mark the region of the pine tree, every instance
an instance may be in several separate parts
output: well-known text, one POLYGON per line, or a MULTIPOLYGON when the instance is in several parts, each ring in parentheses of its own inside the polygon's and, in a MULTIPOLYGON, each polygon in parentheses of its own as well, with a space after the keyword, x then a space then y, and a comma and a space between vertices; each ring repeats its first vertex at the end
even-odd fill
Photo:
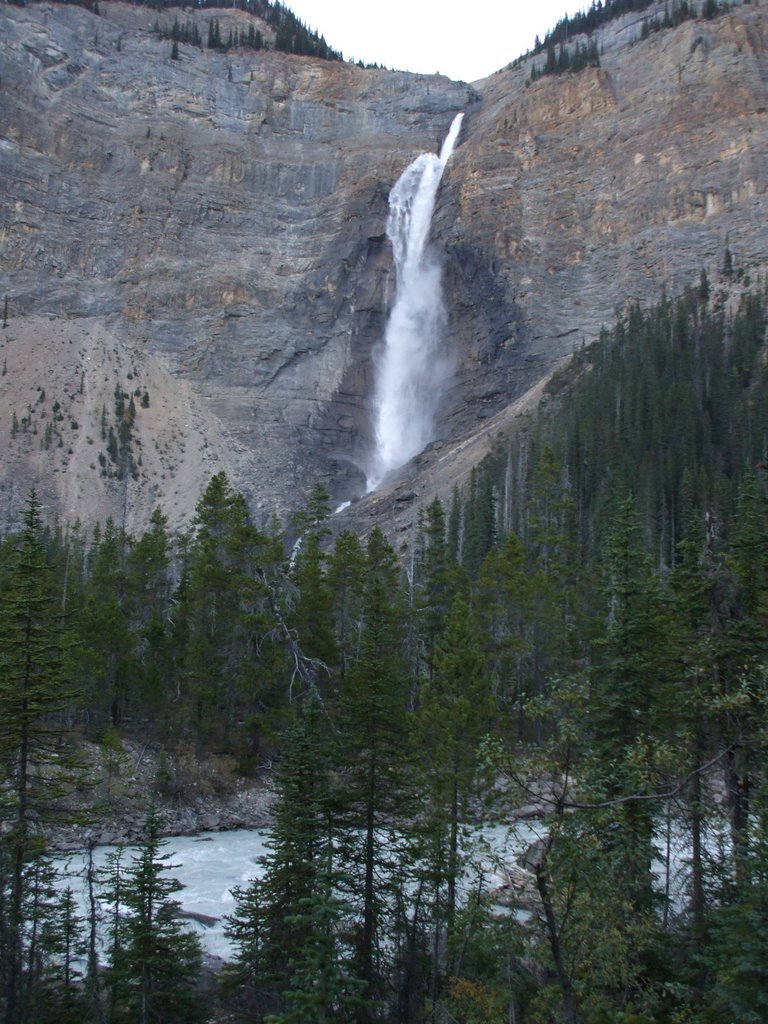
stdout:
POLYGON ((363 996, 370 1005, 384 998, 385 986, 384 962, 388 921, 394 921, 393 902, 398 884, 390 866, 403 854, 402 837, 393 826, 394 819, 409 813, 409 680, 404 657, 404 608, 394 553, 377 527, 368 541, 365 588, 359 656, 349 667, 341 697, 340 741, 345 770, 341 783, 342 823, 345 827, 345 867, 351 878, 357 900, 356 972, 364 983, 363 996))
POLYGON ((71 887, 67 886, 53 899, 50 914, 41 934, 46 960, 42 981, 43 995, 36 1008, 36 1024, 79 1024, 88 1017, 88 1009, 82 986, 82 972, 79 965, 86 951, 84 920, 77 912, 77 902, 71 887))
MULTIPOLYGON (((460 837, 462 824, 469 818, 469 800, 476 791, 477 753, 481 738, 489 732, 491 720, 490 692, 478 632, 469 606, 460 596, 454 602, 436 649, 432 679, 422 687, 419 714, 419 749, 423 758, 422 771, 425 806, 422 823, 430 880, 434 890, 432 931, 435 937, 433 952, 433 969, 435 976, 446 968, 444 957, 445 944, 452 940, 458 904, 457 890, 463 864, 460 837)), ((438 991, 434 981, 433 996, 438 991)))
POLYGON ((129 549, 126 565, 126 606, 133 638, 136 672, 134 687, 142 708, 151 711, 154 718, 166 712, 173 697, 176 667, 173 663, 171 631, 171 605, 172 582, 171 547, 167 531, 167 518, 156 508, 151 515, 149 530, 129 549))
POLYGON ((523 740, 526 721, 526 705, 536 694, 532 678, 534 635, 534 587, 537 580, 527 571, 524 548, 516 534, 510 532, 501 544, 490 552, 483 565, 477 585, 477 605, 482 624, 489 672, 496 704, 500 711, 515 718, 517 739, 523 740))
MULTIPOLYGON (((643 550, 639 521, 633 499, 625 499, 618 507, 613 527, 606 543, 606 589, 609 607, 604 633, 597 643, 590 720, 596 789, 602 786, 607 797, 619 798, 652 793, 659 743, 672 723, 670 719, 673 648, 664 617, 664 605, 658 581, 651 572, 643 550)), ((651 900, 651 875, 653 819, 650 804, 632 799, 621 806, 621 828, 617 841, 623 850, 626 891, 637 911, 649 908, 651 900)))
POLYGON ((120 941, 113 948, 111 970, 119 981, 120 1002, 119 1013, 130 1013, 137 1024, 154 1024, 158 1021, 185 1022, 201 1019, 201 1009, 193 993, 200 967, 200 948, 198 939, 175 917, 180 904, 173 897, 184 887, 176 878, 167 875, 169 855, 162 852, 167 842, 160 837, 160 819, 153 807, 146 818, 143 838, 138 850, 122 873, 120 898, 127 913, 122 921, 120 941))
POLYGON ((325 712, 316 693, 309 693, 299 705, 296 720, 287 735, 278 773, 275 819, 263 865, 263 876, 235 893, 237 908, 227 927, 236 948, 234 963, 228 971, 227 988, 234 993, 239 1006, 257 1019, 283 1024, 298 1024, 303 1021, 355 1021, 361 987, 352 974, 352 954, 340 928, 346 909, 337 895, 342 883, 336 861, 334 807, 332 780, 335 760, 325 712))
POLYGON ((449 555, 446 536, 446 525, 444 509, 439 499, 435 498, 419 516, 418 551, 412 579, 413 602, 421 647, 421 661, 428 677, 431 675, 436 641, 442 630, 456 592, 466 589, 467 581, 460 568, 449 555))
POLYGON ((318 661, 317 681, 322 690, 327 689, 327 683, 338 660, 338 649, 336 643, 332 611, 333 596, 326 576, 326 557, 321 548, 321 538, 325 530, 323 518, 313 517, 302 536, 291 567, 291 577, 296 586, 298 592, 290 622, 296 632, 298 641, 305 655, 318 661))
POLYGON ((119 728, 129 710, 135 669, 135 644, 130 625, 126 569, 126 560, 130 544, 128 537, 108 518, 103 534, 96 533, 89 555, 89 572, 85 592, 85 602, 79 617, 79 632, 82 645, 81 669, 87 705, 95 729, 119 728))
POLYGON ((75 781, 76 761, 65 749, 57 750, 56 715, 64 709, 71 696, 64 673, 64 653, 68 643, 53 601, 54 590, 41 539, 40 505, 34 490, 27 499, 22 530, 13 541, 0 614, 0 751, 2 836, 0 840, 0 963, 2 967, 4 1019, 8 1024, 26 1024, 33 1019, 35 997, 34 975, 36 954, 33 942, 39 918, 35 916, 29 925, 30 900, 36 915, 41 908, 36 885, 46 867, 43 842, 35 827, 55 815, 55 800, 75 781), (26 974, 30 984, 22 984, 26 974))
POLYGON ((365 572, 365 555, 356 534, 345 530, 337 539, 328 567, 328 584, 331 590, 336 643, 339 654, 339 683, 343 688, 348 666, 358 657, 362 614, 362 606, 365 572))
MULTIPOLYGON (((212 478, 197 506, 194 538, 190 547, 184 582, 186 644, 182 674, 191 732, 197 743, 207 743, 217 735, 228 735, 234 722, 239 697, 255 689, 253 649, 261 633, 265 585, 259 575, 263 556, 269 546, 266 539, 252 525, 243 496, 233 491, 225 473, 219 473, 212 478)), ((263 631, 273 628, 271 622, 263 631)))

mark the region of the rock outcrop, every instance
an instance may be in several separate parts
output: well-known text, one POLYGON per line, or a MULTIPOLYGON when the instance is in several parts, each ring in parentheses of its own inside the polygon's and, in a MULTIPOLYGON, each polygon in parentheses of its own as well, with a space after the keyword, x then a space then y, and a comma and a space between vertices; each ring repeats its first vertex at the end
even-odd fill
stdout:
MULTIPOLYGON (((484 84, 481 102, 468 110, 465 141, 451 166, 442 209, 446 219, 440 227, 455 281, 454 292, 459 309, 483 286, 466 280, 467 266, 481 266, 494 281, 494 301, 520 309, 529 370, 517 365, 531 384, 556 357, 587 341, 633 301, 656 301, 664 287, 672 295, 697 282, 701 268, 720 269, 727 245, 745 267, 763 267, 768 259, 766 176, 762 155, 768 135, 766 96, 768 29, 765 4, 742 6, 713 20, 696 19, 641 39, 643 15, 630 15, 608 24, 599 35, 601 67, 529 81, 532 63, 543 64, 543 55, 494 76, 484 84)), ((476 353, 493 363, 495 351, 476 353)), ((457 329, 466 337, 462 316, 457 329)))
MULTIPOLYGON (((410 493, 449 488, 496 430, 509 420, 508 410, 576 346, 588 341, 630 301, 675 292, 721 264, 727 244, 739 265, 760 270, 768 258, 766 187, 768 16, 763 2, 741 6, 713 20, 694 20, 642 40, 639 16, 626 16, 601 30, 601 67, 530 82, 531 57, 475 84, 266 52, 216 53, 181 44, 178 60, 152 29, 158 15, 149 8, 109 2, 99 17, 75 5, 0 6, 0 303, 8 296, 7 326, 0 329, 0 445, 0 519, 12 520, 32 483, 60 516, 93 521, 109 515, 138 532, 158 504, 176 526, 186 523, 210 474, 224 467, 259 517, 294 509, 319 478, 338 502, 360 493, 369 442, 373 362, 394 288, 385 225, 388 190, 415 154, 438 146, 457 111, 466 111, 462 135, 444 177, 434 222, 434 238, 443 255, 449 321, 446 343, 456 355, 456 380, 443 405, 437 442, 400 475, 410 493)), ((358 505, 356 515, 380 514, 387 492, 358 505)), ((198 18, 205 39, 206 16, 180 8, 178 18, 198 18)), ((247 16, 230 9, 220 14, 234 22, 247 16)))
POLYGON ((75 740, 82 771, 77 787, 61 799, 59 807, 63 824, 47 825, 46 835, 55 850, 81 850, 89 844, 101 845, 124 842, 137 842, 142 836, 148 814, 153 807, 159 816, 162 834, 179 835, 262 827, 271 824, 275 793, 268 770, 255 779, 241 776, 233 759, 225 755, 202 755, 186 749, 165 750, 158 744, 118 738, 116 733, 99 745, 75 740))

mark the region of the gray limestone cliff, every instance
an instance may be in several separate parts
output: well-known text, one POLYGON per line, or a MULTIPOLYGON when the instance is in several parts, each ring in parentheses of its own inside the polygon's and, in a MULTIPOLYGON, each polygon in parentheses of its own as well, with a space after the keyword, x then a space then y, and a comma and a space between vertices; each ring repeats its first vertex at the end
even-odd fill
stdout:
MULTIPOLYGON (((7 297, 7 326, 0 329, 0 521, 11 520, 32 483, 61 518, 94 521, 111 515, 133 532, 143 529, 155 505, 183 525, 212 472, 224 468, 259 516, 295 509, 318 478, 338 502, 361 493, 369 444, 373 365, 393 291, 392 256, 385 234, 388 191, 417 153, 437 148, 457 111, 466 111, 462 133, 441 185, 432 233, 442 255, 449 316, 445 343, 456 355, 456 379, 442 406, 437 442, 401 474, 409 488, 445 490, 467 466, 449 453, 481 453, 483 444, 554 365, 634 299, 654 300, 664 286, 673 294, 722 262, 726 244, 741 265, 759 270, 766 262, 768 11, 763 0, 708 21, 696 20, 642 40, 638 16, 621 18, 601 31, 601 67, 530 82, 531 57, 475 84, 266 52, 215 53, 181 44, 178 61, 151 28, 159 15, 148 8, 103 2, 100 17, 74 5, 0 6, 0 303, 7 297)), ((248 24, 242 12, 227 10, 220 17, 248 24)), ((387 495, 367 500, 376 515, 387 495)))

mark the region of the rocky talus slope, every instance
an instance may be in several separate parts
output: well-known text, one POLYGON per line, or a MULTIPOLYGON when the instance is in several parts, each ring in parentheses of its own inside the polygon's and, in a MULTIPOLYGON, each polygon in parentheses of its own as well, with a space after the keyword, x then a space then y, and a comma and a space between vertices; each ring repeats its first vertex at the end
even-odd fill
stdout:
MULTIPOLYGON (((0 6, 0 303, 8 295, 7 326, 0 328, 0 520, 11 521, 32 482, 53 511, 89 522, 112 515, 131 530, 141 530, 158 504, 176 526, 186 523, 210 474, 224 467, 259 516, 293 509, 318 478, 338 502, 360 493, 369 445, 373 366, 393 291, 392 260, 384 229, 389 188, 416 154, 436 148, 458 110, 466 111, 462 135, 443 179, 432 233, 443 260, 449 320, 445 343, 456 356, 456 377, 442 408, 438 440, 387 490, 357 505, 358 522, 370 513, 396 530, 412 521, 414 502, 395 502, 405 492, 429 498, 450 488, 552 368, 631 301, 675 292, 722 264, 725 247, 753 273, 766 265, 768 6, 761 0, 709 21, 694 20, 642 40, 640 16, 613 21, 600 32, 601 67, 530 82, 531 57, 475 84, 266 52, 215 53, 181 44, 178 61, 152 29, 158 14, 148 8, 105 1, 100 17, 73 5, 0 6)), ((207 17, 181 8, 178 19, 197 17, 205 39, 207 17)), ((222 10, 222 31, 245 14, 222 10)))

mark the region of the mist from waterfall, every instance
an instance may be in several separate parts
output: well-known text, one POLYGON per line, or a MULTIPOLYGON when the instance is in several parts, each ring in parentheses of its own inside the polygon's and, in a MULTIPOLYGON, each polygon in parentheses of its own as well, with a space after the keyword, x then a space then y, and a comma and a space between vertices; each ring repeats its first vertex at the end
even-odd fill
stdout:
POLYGON ((433 440, 436 410, 452 371, 452 360, 440 347, 446 319, 442 293, 440 266, 427 241, 440 180, 459 134, 463 114, 457 114, 439 154, 424 153, 411 163, 391 190, 386 231, 392 245, 396 276, 396 296, 386 329, 383 350, 376 366, 376 383, 374 403, 375 446, 367 475, 367 492, 375 490, 389 472, 401 466, 433 440))

